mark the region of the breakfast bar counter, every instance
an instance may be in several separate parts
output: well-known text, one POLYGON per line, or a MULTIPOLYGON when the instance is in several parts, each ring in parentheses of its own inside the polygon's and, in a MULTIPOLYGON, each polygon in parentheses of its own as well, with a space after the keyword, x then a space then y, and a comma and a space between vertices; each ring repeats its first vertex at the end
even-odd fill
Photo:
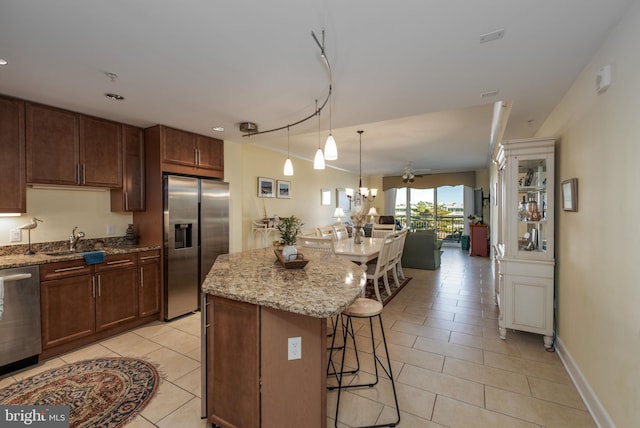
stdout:
POLYGON ((203 297, 202 319, 203 323, 203 412, 209 422, 221 427, 280 427, 285 426, 326 427, 327 318, 340 313, 360 296, 366 280, 365 274, 358 265, 333 255, 321 254, 310 251, 303 256, 310 261, 303 269, 286 269, 278 260, 272 247, 219 256, 202 285, 203 297))

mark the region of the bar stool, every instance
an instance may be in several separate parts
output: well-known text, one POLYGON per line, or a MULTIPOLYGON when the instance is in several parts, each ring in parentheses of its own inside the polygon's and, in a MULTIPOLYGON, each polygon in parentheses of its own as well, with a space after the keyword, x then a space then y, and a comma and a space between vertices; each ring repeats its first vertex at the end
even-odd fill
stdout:
POLYGON ((391 382, 397 414, 397 420, 393 422, 383 424, 358 427, 360 428, 395 427, 400 421, 400 414, 397 397, 385 335, 381 315, 384 306, 379 302, 375 300, 366 298, 358 298, 346 309, 341 314, 343 341, 342 347, 334 347, 336 333, 332 339, 327 370, 327 375, 335 375, 338 382, 338 386, 327 386, 327 389, 332 390, 337 389, 338 393, 335 418, 335 426, 338 427, 338 417, 340 405, 340 398, 342 389, 361 387, 373 387, 377 384, 379 379, 378 370, 378 364, 384 371, 391 382), (375 382, 371 383, 355 384, 343 385, 343 375, 354 375, 359 372, 360 367, 352 319, 354 318, 368 318, 369 322, 373 351, 375 374, 375 382), (374 339, 373 324, 373 317, 377 317, 379 321, 387 364, 386 368, 376 351, 374 339), (350 336, 353 342, 357 365, 356 370, 344 371, 344 363, 347 346, 347 337, 350 336), (338 370, 334 367, 333 372, 329 372, 329 366, 333 365, 332 360, 332 355, 334 350, 343 348, 341 359, 340 369, 338 370))

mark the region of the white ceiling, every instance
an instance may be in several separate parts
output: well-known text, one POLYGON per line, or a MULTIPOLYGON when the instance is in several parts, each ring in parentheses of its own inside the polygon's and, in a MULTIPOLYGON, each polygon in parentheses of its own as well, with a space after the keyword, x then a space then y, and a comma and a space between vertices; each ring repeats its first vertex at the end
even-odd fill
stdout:
MULTIPOLYGON (((333 72, 332 129, 338 144, 339 159, 328 164, 353 172, 358 172, 358 129, 363 129, 362 175, 399 175, 408 161, 418 170, 443 171, 465 171, 487 167, 493 104, 501 99, 513 102, 505 139, 532 137, 633 0, 405 0, 398 2, 354 0, 243 1, 233 0, 109 0, 0 0, 0 57, 9 63, 0 67, 0 93, 145 127, 159 123, 235 142, 257 144, 287 152, 287 130, 245 138, 237 127, 240 122, 256 122, 261 130, 286 126, 314 113, 316 98, 322 103, 328 92, 330 80, 311 32, 321 38, 324 29, 326 53, 333 72), (504 39, 481 44, 480 35, 504 28, 504 39), (126 100, 117 103, 103 96, 107 92, 122 94, 126 100), (116 73, 119 77, 113 83, 104 72, 116 73), (212 132, 212 126, 224 126, 225 132, 212 132), (500 91, 497 95, 482 98, 481 93, 500 91)), ((291 155, 312 159, 319 142, 318 127, 323 145, 329 131, 329 107, 319 116, 290 129, 291 155)))

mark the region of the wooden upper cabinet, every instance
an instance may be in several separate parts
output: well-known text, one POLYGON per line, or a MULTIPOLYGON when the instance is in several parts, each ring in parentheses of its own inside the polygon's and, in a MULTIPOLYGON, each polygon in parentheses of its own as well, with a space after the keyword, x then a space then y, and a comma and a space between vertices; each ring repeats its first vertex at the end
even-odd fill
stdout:
POLYGON ((79 142, 81 170, 81 185, 118 188, 122 186, 122 124, 92 117, 80 115, 80 135, 79 142))
POLYGON ((198 135, 196 136, 197 164, 198 168, 202 168, 224 172, 224 166, 223 141, 214 138, 198 135))
POLYGON ((79 180, 79 114, 38 104, 26 103, 26 153, 27 183, 32 184, 79 185, 79 180))
POLYGON ((146 144, 153 150, 158 149, 160 153, 160 160, 163 171, 175 173, 195 175, 216 178, 223 178, 224 171, 223 141, 213 138, 171 128, 161 125, 146 129, 146 144))
POLYGON ((145 210, 145 154, 144 131, 140 128, 127 125, 123 125, 123 154, 122 158, 123 166, 123 184, 121 189, 111 189, 111 211, 141 211, 145 210))
POLYGON ((118 188, 122 186, 122 124, 42 105, 26 103, 26 151, 27 183, 34 184, 71 185, 75 186, 82 185, 99 187, 118 188))
POLYGON ((8 98, 0 97, 0 184, 0 213, 26 213, 25 157, 24 102, 8 98))
POLYGON ((162 149, 162 159, 163 163, 182 165, 190 167, 194 167, 196 164, 195 135, 191 133, 167 127, 162 127, 163 140, 162 149))

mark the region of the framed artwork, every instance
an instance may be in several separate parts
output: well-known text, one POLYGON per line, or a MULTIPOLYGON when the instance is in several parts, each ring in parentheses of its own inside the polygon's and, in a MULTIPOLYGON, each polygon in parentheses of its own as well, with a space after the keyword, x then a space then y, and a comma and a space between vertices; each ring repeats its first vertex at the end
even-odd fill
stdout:
POLYGON ((349 198, 347 198, 346 191, 344 188, 337 188, 336 191, 336 208, 342 208, 345 213, 351 211, 351 202, 349 198))
POLYGON ((291 197, 291 185, 290 181, 278 180, 277 181, 277 198, 283 198, 290 199, 291 197))
POLYGON ((273 179, 262 177, 258 177, 257 192, 257 197, 264 197, 271 198, 275 197, 275 188, 274 190, 275 183, 273 179))
POLYGON ((321 190, 321 205, 326 206, 331 205, 331 190, 329 189, 324 188, 322 189, 321 190))
POLYGON ((562 207, 564 211, 578 211, 578 178, 572 178, 562 182, 561 188, 562 190, 562 207))

